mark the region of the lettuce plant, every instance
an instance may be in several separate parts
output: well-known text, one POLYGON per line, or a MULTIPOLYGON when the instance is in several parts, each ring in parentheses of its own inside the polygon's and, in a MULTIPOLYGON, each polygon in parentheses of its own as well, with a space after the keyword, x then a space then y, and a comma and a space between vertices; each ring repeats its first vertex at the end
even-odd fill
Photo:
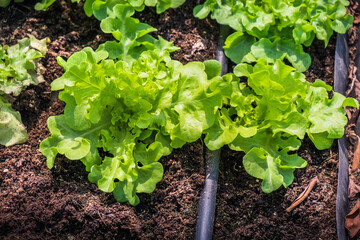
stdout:
MULTIPOLYGON (((10 4, 11 0, 0 0, 0 7, 6 7, 10 4)), ((25 1, 23 0, 14 0, 14 2, 19 3, 25 1)))
POLYGON ((12 46, 0 46, 0 92, 7 94, 11 94, 15 96, 19 95, 21 91, 31 84, 36 85, 39 83, 44 81, 38 63, 38 59, 44 56, 47 50, 46 44, 48 39, 37 40, 33 35, 29 35, 29 38, 25 38, 21 40, 16 44, 12 46))
MULTIPOLYGON (((152 7, 156 7, 156 12, 159 14, 165 11, 170 8, 176 8, 183 4, 186 0, 83 0, 84 4, 84 10, 87 16, 91 16, 94 15, 98 20, 102 20, 108 16, 111 16, 113 12, 113 8, 117 5, 125 5, 129 4, 131 6, 137 11, 144 11, 145 6, 152 7)), ((56 1, 54 0, 43 0, 35 5, 35 9, 45 11, 56 1)), ((5 0, 0 0, 0 6, 5 7, 9 4, 10 0, 5 0), (2 1, 4 1, 3 5, 2 1)), ((80 3, 82 0, 71 0, 72 3, 80 3)), ((19 2, 21 2, 24 0, 15 0, 19 2)))
POLYGON ((157 182, 161 180, 163 173, 162 165, 158 161, 160 157, 169 154, 173 148, 181 147, 185 142, 192 142, 200 138, 204 130, 210 127, 214 123, 215 113, 221 104, 222 97, 220 89, 214 89, 210 87, 222 78, 218 77, 220 68, 219 63, 215 61, 195 62, 184 65, 177 61, 171 60, 167 48, 170 44, 162 39, 154 41, 154 49, 143 51, 137 59, 118 60, 110 59, 104 45, 94 52, 91 48, 86 48, 79 52, 72 55, 66 62, 60 58, 59 62, 65 69, 63 76, 52 83, 52 90, 63 90, 58 97, 67 104, 63 115, 48 118, 48 126, 52 135, 43 141, 40 145, 40 150, 47 158, 47 164, 49 168, 53 167, 56 154, 62 154, 72 160, 80 160, 84 163, 89 174, 89 180, 97 184, 100 189, 106 192, 112 192, 117 200, 121 202, 127 201, 134 206, 140 202, 137 193, 149 193, 153 191, 157 182), (105 156, 101 157, 100 151, 105 152, 105 156))
POLYGON ((289 0, 268 0, 264 1, 248 0, 223 1, 211 0, 206 0, 203 4, 196 6, 194 10, 194 15, 201 19, 205 18, 211 12, 211 18, 216 20, 220 24, 230 26, 235 32, 227 38, 225 45, 225 53, 230 59, 236 63, 245 62, 250 62, 260 58, 266 58, 273 63, 277 59, 282 59, 286 58, 294 67, 300 71, 305 71, 310 65, 311 61, 310 56, 303 51, 302 45, 306 46, 310 46, 315 37, 324 41, 326 47, 333 32, 344 33, 349 29, 353 21, 353 15, 346 15, 346 6, 350 3, 346 0, 336 0, 332 1, 326 0, 301 0, 297 1, 289 0))
POLYGON ((329 148, 334 139, 342 137, 347 120, 343 106, 358 107, 358 103, 355 99, 347 98, 337 92, 332 92, 333 96, 330 100, 328 92, 333 89, 320 80, 311 83, 307 82, 304 75, 293 68, 285 64, 280 60, 276 60, 275 64, 270 64, 264 59, 259 59, 254 66, 244 63, 238 64, 234 69, 234 73, 223 76, 229 83, 228 89, 224 92, 224 104, 217 114, 217 118, 214 125, 210 128, 205 130, 206 134, 205 143, 210 150, 218 149, 227 143, 232 150, 243 151, 247 154, 243 157, 243 163, 246 170, 252 176, 263 179, 262 186, 263 191, 269 193, 282 186, 286 187, 292 183, 294 169, 306 167, 306 161, 293 152, 300 148, 302 138, 307 134, 316 147, 321 150, 329 148), (248 86, 247 86, 237 77, 246 78, 248 86))
POLYGON ((47 167, 52 168, 57 154, 62 154, 72 160, 81 160, 89 172, 89 180, 97 184, 100 189, 106 192, 112 192, 117 200, 135 205, 139 203, 138 193, 151 193, 162 178, 163 170, 162 166, 158 161, 160 157, 171 153, 173 148, 178 148, 187 142, 193 142, 201 137, 204 130, 214 124, 215 113, 222 103, 221 88, 214 88, 223 79, 219 76, 221 68, 217 61, 195 62, 184 65, 177 61, 171 60, 169 53, 179 49, 160 37, 156 39, 147 33, 157 30, 133 17, 134 8, 128 4, 118 4, 113 9, 112 14, 101 21, 101 27, 105 33, 112 33, 116 40, 103 43, 96 51, 86 48, 74 54, 67 61, 58 57, 59 64, 64 67, 65 73, 52 83, 52 90, 63 90, 58 97, 67 104, 63 115, 48 118, 48 126, 52 135, 40 143, 40 150, 47 158, 47 167))
MULTIPOLYGON (((113 8, 117 5, 129 4, 132 7, 137 11, 144 11, 145 6, 152 7, 156 7, 156 12, 159 14, 165 11, 170 8, 176 8, 182 5, 186 0, 85 0, 84 9, 88 16, 94 15, 98 20, 102 20, 108 16, 111 16, 113 12, 113 8)), ((72 0, 79 2, 81 0, 72 0)))
POLYGON ((44 80, 38 63, 38 59, 44 56, 47 50, 46 44, 48 39, 37 40, 34 36, 29 35, 29 38, 25 38, 21 40, 16 44, 12 46, 0 46, 0 144, 7 146, 25 142, 27 139, 27 134, 25 128, 22 124, 20 114, 12 109, 5 97, 6 95, 18 96, 23 89, 32 84, 36 85, 44 80))

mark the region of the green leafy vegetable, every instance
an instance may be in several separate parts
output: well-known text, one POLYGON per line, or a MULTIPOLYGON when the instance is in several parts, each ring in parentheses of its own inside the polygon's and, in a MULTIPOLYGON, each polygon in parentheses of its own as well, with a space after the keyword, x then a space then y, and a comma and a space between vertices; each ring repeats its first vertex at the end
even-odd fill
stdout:
POLYGON ((211 18, 215 19, 219 24, 228 25, 236 31, 236 32, 228 37, 224 48, 227 56, 236 63, 254 61, 254 59, 265 58, 272 62, 279 58, 282 59, 287 58, 292 65, 299 71, 305 71, 310 65, 310 56, 303 51, 302 45, 306 46, 310 46, 315 37, 324 41, 326 47, 334 31, 340 33, 345 33, 350 27, 353 21, 353 15, 346 15, 346 7, 350 3, 345 0, 334 0, 336 1, 322 0, 317 1, 307 0, 296 1, 288 0, 274 0, 258 1, 252 0, 248 1, 242 0, 229 1, 206 0, 204 4, 199 5, 194 8, 194 15, 199 18, 202 19, 211 13, 211 18))
MULTIPOLYGON (((113 10, 116 5, 129 5, 137 11, 144 11, 145 6, 152 7, 156 7, 156 12, 159 14, 165 11, 170 8, 176 8, 182 5, 186 0, 84 0, 84 10, 87 16, 91 16, 94 15, 98 20, 102 20, 109 16, 113 16, 113 10)), ((45 11, 56 1, 54 0, 43 0, 35 5, 35 9, 45 11)), ((10 0, 0 0, 0 8, 1 6, 5 7, 9 4, 10 0)), ((72 3, 78 3, 82 0, 71 0, 72 3)), ((21 2, 24 0, 17 0, 16 1, 21 2)))
POLYGON ((113 35, 115 40, 104 43, 95 51, 88 47, 72 55, 67 61, 58 57, 58 61, 66 72, 52 83, 52 90, 62 90, 59 96, 66 104, 63 115, 50 117, 47 124, 52 135, 40 143, 40 149, 47 159, 47 167, 53 168, 57 154, 65 155, 69 160, 81 160, 89 173, 89 180, 94 183, 103 191, 112 192, 118 201, 137 205, 140 201, 137 193, 151 193, 164 174, 162 166, 158 161, 161 157, 170 154, 173 148, 178 148, 189 142, 195 141, 205 134, 205 144, 212 150, 218 149, 227 144, 231 149, 246 152, 243 161, 246 171, 253 176, 262 179, 262 189, 266 192, 271 192, 282 186, 286 187, 292 183, 294 169, 306 167, 306 161, 293 152, 299 148, 306 134, 319 150, 330 147, 334 139, 342 137, 347 120, 343 106, 358 107, 358 102, 334 92, 330 100, 327 92, 333 90, 320 80, 310 84, 300 72, 305 71, 310 65, 310 58, 303 50, 302 45, 309 46, 315 37, 324 40, 326 46, 333 31, 345 32, 353 18, 345 13, 346 3, 342 0, 335 1, 331 6, 327 1, 280 1, 276 0, 256 1, 222 1, 208 0, 202 5, 195 8, 194 12, 197 17, 204 18, 210 13, 221 24, 227 24, 237 31, 227 38, 224 49, 228 57, 238 64, 233 73, 220 77, 221 66, 217 61, 193 62, 185 65, 170 59, 170 53, 178 49, 162 38, 156 39, 149 34, 157 30, 132 17, 135 11, 141 11, 146 6, 157 6, 157 12, 179 5, 182 1, 171 2, 149 1, 109 1, 87 0, 84 7, 87 16, 93 15, 100 20, 102 30, 113 35), (298 71, 281 61, 285 59, 290 62, 298 71), (240 82, 240 78, 247 79, 247 84, 240 82))
POLYGON ((25 142, 27 139, 27 134, 25 128, 22 124, 20 114, 12 109, 10 104, 5 100, 4 96, 9 95, 18 96, 22 90, 31 84, 35 85, 44 81, 38 62, 38 59, 44 56, 47 50, 46 45, 48 39, 38 40, 30 34, 29 38, 25 38, 19 41, 16 45, 10 46, 0 46, 0 144, 7 146, 25 142))
POLYGON ((107 16, 111 16, 113 12, 113 8, 117 5, 129 4, 137 11, 144 11, 145 6, 152 7, 156 7, 156 12, 159 14, 165 11, 170 8, 176 8, 182 5, 186 0, 86 0, 84 8, 88 16, 94 15, 97 19, 101 20, 107 17, 107 16))
MULTIPOLYGON (((34 8, 39 11, 42 10, 44 11, 45 10, 52 5, 55 1, 56 0, 43 0, 40 2, 36 3, 36 4, 34 8)), ((74 0, 71 1, 74 2, 74 0)))
POLYGON ((234 70, 234 74, 238 77, 243 77, 247 78, 248 87, 232 74, 228 74, 224 77, 231 85, 231 91, 227 91, 226 100, 227 104, 221 109, 213 126, 206 130, 205 144, 212 150, 218 149, 227 143, 232 150, 242 151, 246 153, 243 161, 246 171, 252 176, 263 179, 262 186, 263 191, 268 193, 274 191, 282 185, 286 187, 293 182, 293 171, 297 168, 306 167, 306 161, 291 152, 299 149, 301 144, 300 140, 307 134, 318 149, 325 149, 330 147, 334 139, 342 137, 347 120, 343 106, 358 107, 358 102, 351 98, 346 98, 340 94, 334 92, 332 98, 327 97, 331 87, 319 80, 312 84, 305 80, 305 76, 291 67, 278 60, 273 64, 268 63, 265 59, 260 59, 254 66, 244 63, 237 65, 234 70))
MULTIPOLYGON (((6 7, 10 4, 11 0, 0 0, 0 7, 6 7)), ((15 3, 19 3, 25 1, 23 0, 14 0, 15 3)))
POLYGON ((10 103, 8 103, 0 94, 0 145, 10 146, 12 145, 26 142, 28 137, 26 130, 21 121, 21 117, 19 113, 13 110, 10 103))
POLYGON ((222 97, 220 89, 213 89, 212 86, 220 82, 219 71, 212 72, 212 68, 220 69, 219 62, 211 61, 203 63, 195 62, 184 65, 170 59, 168 50, 164 50, 164 46, 171 46, 161 39, 154 42, 154 49, 144 51, 140 54, 138 59, 116 60, 108 59, 101 46, 97 51, 86 48, 70 57, 67 62, 60 60, 65 69, 63 76, 52 83, 52 90, 64 89, 59 96, 66 104, 64 115, 49 117, 48 126, 52 135, 40 144, 40 150, 47 158, 47 164, 49 168, 53 167, 56 154, 62 154, 72 160, 81 160, 89 172, 89 180, 97 184, 100 189, 106 192, 112 192, 117 200, 122 202, 127 201, 134 206, 140 202, 137 193, 149 193, 153 191, 157 182, 161 180, 163 173, 162 165, 158 161, 160 157, 169 154, 173 148, 177 148, 188 142, 192 142, 200 138, 204 130, 213 125, 215 120, 215 113, 222 103, 222 97), (100 148, 107 155, 102 158, 99 153, 100 148))
MULTIPOLYGON (((138 19, 130 17, 134 14, 134 9, 129 5, 125 5, 119 4, 114 7, 113 17, 108 17, 101 21, 101 29, 106 33, 112 33, 115 38, 118 42, 113 41, 109 41, 105 43, 105 49, 107 49, 110 55, 109 58, 119 58, 125 61, 130 57, 136 59, 143 50, 147 48, 153 48, 153 44, 155 39, 148 34, 148 33, 156 31, 156 29, 144 23, 140 23, 138 19)), ((176 50, 177 48, 173 49, 176 50)))
POLYGON ((17 44, 10 47, 6 45, 2 47, 0 45, 0 92, 7 94, 11 94, 15 96, 19 95, 22 90, 31 84, 37 84, 44 81, 38 63, 38 59, 44 56, 47 50, 46 45, 47 39, 38 40, 30 34, 28 38, 21 39, 17 44))
POLYGON ((243 160, 246 171, 253 176, 263 180, 262 185, 264 192, 271 192, 282 186, 286 187, 292 183, 294 169, 306 167, 307 162, 292 152, 298 150, 306 133, 318 149, 329 148, 335 138, 340 138, 344 133, 344 127, 347 121, 343 107, 347 106, 358 107, 358 102, 334 92, 330 100, 327 93, 332 89, 320 80, 313 83, 306 82, 304 75, 279 60, 272 64, 261 58, 254 66, 244 63, 238 64, 232 73, 219 77, 221 68, 217 61, 196 62, 183 65, 169 58, 169 52, 157 49, 143 51, 139 57, 128 62, 108 59, 101 46, 97 51, 87 48, 71 56, 67 62, 61 61, 66 71, 62 77, 52 83, 53 90, 65 89, 60 93, 60 98, 66 102, 65 114, 49 118, 48 125, 52 135, 41 143, 40 149, 47 158, 48 167, 52 168, 57 154, 62 154, 72 160, 81 160, 89 172, 89 180, 97 184, 100 189, 106 192, 112 192, 117 200, 135 205, 140 202, 136 194, 142 192, 149 193, 153 191, 157 182, 161 180, 163 172, 159 159, 185 143, 195 141, 205 133, 205 144, 212 150, 218 149, 227 144, 231 149, 247 153, 243 160), (248 86, 241 82, 239 77, 246 78, 248 86), (106 157, 100 157, 99 150, 106 152, 106 157))

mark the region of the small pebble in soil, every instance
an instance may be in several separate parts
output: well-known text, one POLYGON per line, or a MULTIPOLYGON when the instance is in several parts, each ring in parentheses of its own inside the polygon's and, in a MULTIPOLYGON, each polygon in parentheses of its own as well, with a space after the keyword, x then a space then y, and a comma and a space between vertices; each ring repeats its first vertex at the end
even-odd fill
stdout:
POLYGON ((320 204, 316 206, 316 211, 318 211, 318 212, 322 210, 324 207, 324 205, 322 204, 320 204))

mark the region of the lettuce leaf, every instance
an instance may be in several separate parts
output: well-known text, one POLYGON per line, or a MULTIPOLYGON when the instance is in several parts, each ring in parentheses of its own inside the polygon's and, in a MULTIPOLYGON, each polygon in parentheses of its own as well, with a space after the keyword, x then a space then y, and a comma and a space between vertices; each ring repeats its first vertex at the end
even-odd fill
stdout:
POLYGON ((0 94, 0 144, 2 145, 9 146, 26 142, 28 138, 28 136, 25 128, 21 121, 21 117, 18 111, 13 110, 10 103, 8 103, 0 94))

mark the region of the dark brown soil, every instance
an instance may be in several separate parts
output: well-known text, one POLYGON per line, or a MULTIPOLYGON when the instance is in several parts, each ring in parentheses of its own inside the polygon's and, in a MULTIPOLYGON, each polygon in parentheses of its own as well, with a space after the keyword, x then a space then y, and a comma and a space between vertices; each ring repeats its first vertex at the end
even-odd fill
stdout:
MULTIPOLYGON (((49 37, 51 41, 47 55, 41 62, 46 69, 45 76, 46 82, 39 85, 30 87, 15 100, 13 107, 21 113, 23 121, 28 131, 29 139, 27 143, 6 148, 0 145, 0 239, 193 239, 195 234, 197 206, 204 179, 204 146, 201 140, 173 151, 171 155, 160 160, 164 167, 164 177, 153 193, 140 195, 141 203, 136 207, 116 202, 111 194, 103 193, 87 180, 87 174, 81 162, 68 160, 63 157, 58 157, 54 168, 50 170, 46 167, 45 158, 38 149, 40 142, 49 135, 46 123, 47 117, 63 113, 64 105, 50 89, 50 83, 64 72, 55 60, 57 56, 67 57, 86 46, 96 47, 111 37, 102 33, 96 18, 87 18, 81 7, 75 4, 68 5, 65 1, 58 1, 46 12, 37 12, 33 10, 34 1, 25 1, 25 4, 11 4, 8 8, 0 9, 0 44, 12 45, 30 33, 39 38, 49 37)), ((305 169, 295 171, 295 182, 287 189, 281 189, 268 195, 261 191, 260 182, 246 173, 242 166, 242 154, 223 148, 222 153, 214 234, 214 239, 336 239, 335 207, 337 179, 337 148, 335 144, 330 150, 317 151, 306 138, 298 154, 310 163, 305 169), (306 187, 310 180, 315 176, 319 177, 319 182, 305 201, 288 214, 285 210, 306 187)), ((173 54, 173 58, 185 63, 191 61, 201 61, 215 58, 218 33, 217 24, 211 20, 197 20, 192 15, 192 9, 198 2, 189 0, 185 5, 175 10, 170 10, 158 16, 152 8, 136 15, 140 20, 158 28, 157 34, 179 46, 181 50, 173 54)), ((307 51, 311 53, 313 65, 305 74, 310 82, 319 77, 329 83, 333 81, 335 38, 333 36, 327 49, 324 49, 324 43, 317 41, 307 51)))

